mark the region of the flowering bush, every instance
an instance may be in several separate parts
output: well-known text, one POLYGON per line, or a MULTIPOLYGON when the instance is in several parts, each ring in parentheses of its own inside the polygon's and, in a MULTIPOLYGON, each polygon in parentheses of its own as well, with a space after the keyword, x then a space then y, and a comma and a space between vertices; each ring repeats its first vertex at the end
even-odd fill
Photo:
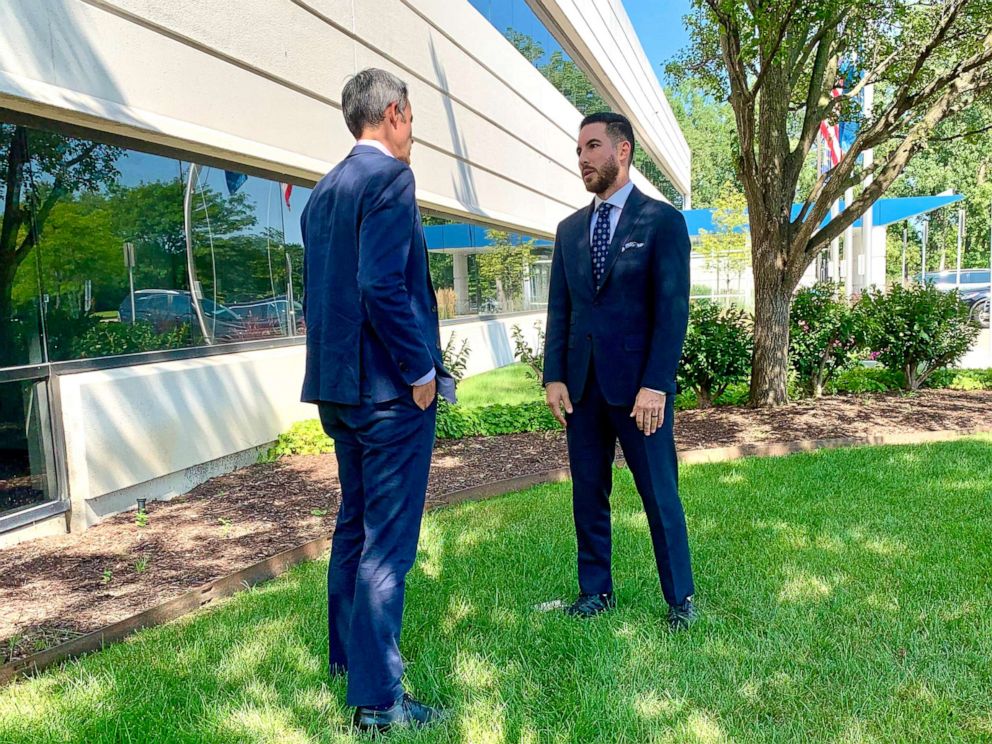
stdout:
POLYGON ((855 362, 861 342, 857 320, 851 306, 844 299, 839 285, 829 282, 820 282, 811 287, 801 289, 794 298, 790 318, 790 361, 804 390, 814 397, 821 397, 825 384, 840 371, 850 366, 855 362))
POLYGON ((877 290, 870 290, 864 294, 858 304, 857 314, 864 329, 867 346, 888 369, 903 373, 905 389, 917 390, 938 370, 952 365, 963 357, 975 342, 979 332, 979 326, 969 318, 969 308, 958 296, 956 292, 942 292, 930 284, 905 287, 894 285, 886 295, 877 290))
POLYGON ((688 328, 678 373, 679 386, 695 393, 699 408, 708 408, 712 406, 714 399, 721 395, 731 383, 748 380, 753 344, 753 338, 750 319, 744 311, 736 308, 722 309, 712 301, 702 300, 691 304, 688 328))

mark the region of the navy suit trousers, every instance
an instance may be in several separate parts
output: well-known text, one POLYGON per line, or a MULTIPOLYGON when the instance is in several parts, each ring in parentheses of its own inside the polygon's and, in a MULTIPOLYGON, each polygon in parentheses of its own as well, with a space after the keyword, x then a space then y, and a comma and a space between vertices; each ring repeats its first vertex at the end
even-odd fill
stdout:
POLYGON ((402 695, 403 662, 398 648, 403 611, 406 575, 415 561, 434 439, 437 409, 436 402, 423 412, 408 393, 401 398, 376 404, 364 395, 359 406, 324 403, 318 405, 323 428, 334 441, 342 496, 333 539, 328 575, 329 663, 348 669, 347 704, 354 706, 386 705, 402 695))
POLYGON ((573 413, 568 416, 567 439, 573 487, 573 508, 578 547, 578 575, 580 592, 594 594, 613 592, 611 568, 612 550, 610 496, 612 489, 612 468, 618 439, 644 505, 664 598, 671 605, 681 604, 694 591, 685 517, 678 493, 678 474, 673 425, 674 417, 674 395, 667 395, 664 423, 653 435, 645 436, 630 416, 632 407, 609 405, 604 398, 592 364, 581 401, 573 403, 573 413))

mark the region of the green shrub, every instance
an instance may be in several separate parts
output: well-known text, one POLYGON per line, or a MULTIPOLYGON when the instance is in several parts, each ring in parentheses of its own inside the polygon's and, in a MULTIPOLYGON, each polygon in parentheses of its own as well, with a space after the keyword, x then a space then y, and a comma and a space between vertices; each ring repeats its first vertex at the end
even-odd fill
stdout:
POLYGON ((840 286, 831 282, 820 282, 810 287, 802 288, 794 297, 790 315, 790 362, 804 391, 814 397, 821 397, 824 386, 836 373, 851 366, 856 360, 856 352, 861 344, 857 318, 851 306, 843 296, 840 286))
POLYGON ((467 339, 463 339, 459 348, 455 349, 455 338, 456 334, 452 333, 449 337, 448 341, 442 352, 442 361, 446 369, 457 382, 463 379, 471 349, 467 339))
POLYGON ((543 379, 544 345, 545 339, 545 332, 540 322, 536 322, 534 326, 537 332, 538 340, 537 348, 532 348, 525 338, 520 327, 516 325, 512 326, 511 333, 515 345, 514 358, 530 367, 539 382, 543 379))
POLYGON ((992 390, 992 369, 969 369, 965 370, 955 369, 943 369, 935 371, 925 383, 925 387, 938 389, 943 388, 966 391, 973 390, 992 390))
POLYGON ((442 439, 454 439, 472 436, 492 436, 525 432, 554 430, 560 427, 543 401, 537 401, 512 405, 504 404, 496 404, 475 408, 465 408, 439 400, 437 428, 437 438, 442 439))
POLYGON ((747 380, 750 370, 753 341, 750 319, 744 311, 738 308, 722 309, 714 303, 704 300, 691 303, 688 329, 678 372, 680 387, 694 392, 700 408, 709 408, 731 383, 747 380))
POLYGON ((902 375, 881 366, 873 367, 865 367, 859 365, 843 371, 834 378, 826 383, 824 390, 827 394, 835 394, 840 393, 851 394, 882 393, 900 389, 904 382, 902 375))
POLYGON ((258 460, 263 461, 272 461, 284 456, 293 455, 312 455, 328 453, 333 451, 333 441, 325 433, 319 419, 311 419, 294 423, 289 430, 279 436, 274 444, 258 460))
POLYGON ((894 285, 887 294, 877 290, 870 290, 864 294, 858 304, 858 315, 865 332, 866 344, 886 367, 903 374, 906 390, 917 390, 938 370, 951 365, 960 360, 973 344, 979 333, 978 325, 970 320, 967 304, 960 300, 956 292, 941 292, 931 284, 906 287, 894 285))
POLYGON ((94 325, 84 334, 73 341, 73 354, 75 358, 87 358, 109 356, 158 350, 182 348, 191 345, 191 335, 189 326, 184 324, 164 333, 156 333, 152 324, 142 321, 133 324, 116 322, 98 323, 94 325))
MULTIPOLYGON (((554 430, 561 428, 542 400, 512 405, 506 404, 496 404, 475 408, 449 404, 443 399, 438 399, 437 435, 438 439, 457 439, 475 436, 492 436, 526 432, 554 430)), ((318 419, 312 419, 293 424, 287 432, 279 436, 275 443, 258 460, 262 462, 271 461, 290 455, 312 455, 333 452, 333 441, 326 436, 318 419)))

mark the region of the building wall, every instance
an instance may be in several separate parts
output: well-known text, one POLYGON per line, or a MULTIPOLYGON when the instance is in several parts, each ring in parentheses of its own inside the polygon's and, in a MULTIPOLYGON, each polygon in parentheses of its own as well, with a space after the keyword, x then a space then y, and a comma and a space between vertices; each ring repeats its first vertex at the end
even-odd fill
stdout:
POLYGON ((336 0, 247 0, 218 3, 181 0, 8 0, 0 5, 5 42, 0 48, 0 105, 285 174, 307 184, 316 180, 345 154, 353 142, 340 116, 340 91, 348 76, 369 65, 391 70, 409 82, 416 120, 415 168, 422 205, 459 215, 472 216, 534 234, 550 234, 565 215, 588 200, 574 163, 574 139, 580 115, 469 3, 446 0, 384 0, 375 4, 336 0))
MULTIPOLYGON (((316 407, 298 401, 304 372, 305 346, 297 346, 62 375, 60 385, 71 508, 69 524, 72 531, 83 530, 104 516, 134 507, 136 498, 169 499, 186 492, 213 476, 256 462, 259 453, 295 422, 316 417, 316 407)), ((535 323, 544 323, 543 312, 495 319, 447 324, 442 327, 442 345, 454 334, 456 346, 467 340, 471 351, 465 373, 469 376, 513 363, 512 326, 518 325, 533 346, 538 342, 535 323)), ((44 526, 0 536, 0 545, 40 534, 44 526)), ((65 518, 61 516, 48 520, 46 532, 65 530, 65 518)))
MULTIPOLYGON (((0 106, 23 114, 76 125, 202 159, 242 165, 244 169, 303 184, 313 184, 348 152, 353 142, 342 121, 339 96, 348 75, 371 65, 391 70, 408 82, 416 117, 414 166, 421 206, 538 236, 552 236, 558 221, 589 200, 576 171, 574 141, 581 115, 476 10, 462 0, 382 0, 374 4, 347 0, 241 0, 235 3, 194 0, 4 0, 0 5, 0 106)), ((295 347, 63 376, 61 383, 73 524, 80 527, 143 496, 166 496, 252 456, 292 422, 314 413, 296 402, 304 350, 295 347)), ((447 331, 466 335, 473 348, 470 374, 512 361, 509 327, 514 321, 530 332, 538 315, 458 325, 447 331)), ((639 132, 653 136, 657 123, 635 122, 639 132)), ((665 143, 660 133, 647 149, 658 153, 665 143)), ((634 179, 651 195, 661 196, 638 175, 634 179)), ((610 54, 637 54, 621 43, 610 54)), ((8 542, 24 532, 0 536, 8 542)))

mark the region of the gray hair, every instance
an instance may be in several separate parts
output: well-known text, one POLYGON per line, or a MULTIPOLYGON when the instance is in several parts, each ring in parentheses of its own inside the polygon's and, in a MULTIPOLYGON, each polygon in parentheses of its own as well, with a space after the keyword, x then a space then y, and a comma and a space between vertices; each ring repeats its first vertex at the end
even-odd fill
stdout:
POLYGON ((373 68, 369 68, 356 73, 346 84, 342 92, 342 108, 347 127, 357 140, 366 128, 378 126, 384 119, 386 107, 395 102, 399 111, 405 111, 408 104, 408 93, 406 84, 394 75, 384 70, 373 68))

